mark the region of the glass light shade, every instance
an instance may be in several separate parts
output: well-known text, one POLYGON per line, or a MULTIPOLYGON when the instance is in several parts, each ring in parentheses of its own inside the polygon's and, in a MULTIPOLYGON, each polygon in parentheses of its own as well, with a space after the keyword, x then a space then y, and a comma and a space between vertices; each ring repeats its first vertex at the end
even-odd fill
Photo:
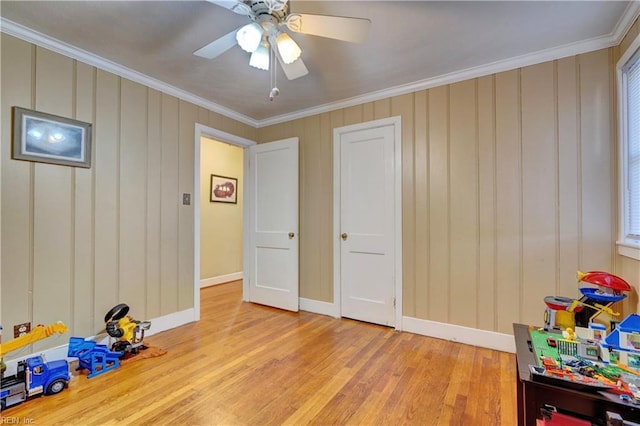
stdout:
POLYGON ((270 57, 269 51, 270 45, 266 42, 262 42, 252 54, 250 60, 249 65, 256 68, 263 70, 268 70, 270 57))
POLYGON ((236 34, 236 39, 240 47, 244 50, 248 52, 253 53, 258 47, 262 39, 262 35, 263 31, 261 26, 257 23, 254 22, 246 25, 238 30, 236 34))
POLYGON ((287 33, 281 32, 277 37, 276 42, 282 59, 285 64, 289 64, 293 62, 299 58, 301 54, 301 49, 297 44, 287 33))

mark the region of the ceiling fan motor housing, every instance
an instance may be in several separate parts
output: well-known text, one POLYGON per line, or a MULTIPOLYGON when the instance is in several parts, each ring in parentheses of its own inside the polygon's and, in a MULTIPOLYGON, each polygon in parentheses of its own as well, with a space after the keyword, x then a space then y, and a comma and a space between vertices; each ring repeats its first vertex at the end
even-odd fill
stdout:
POLYGON ((288 4, 287 0, 247 0, 245 3, 250 7, 257 22, 259 17, 266 15, 273 17, 276 24, 284 20, 288 12, 288 4))

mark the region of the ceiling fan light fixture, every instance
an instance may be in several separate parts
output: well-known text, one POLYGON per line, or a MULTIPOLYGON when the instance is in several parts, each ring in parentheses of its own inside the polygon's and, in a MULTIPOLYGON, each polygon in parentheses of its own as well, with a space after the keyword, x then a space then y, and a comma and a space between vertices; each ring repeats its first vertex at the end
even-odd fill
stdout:
POLYGON ((243 50, 247 52, 252 53, 258 48, 262 39, 263 31, 261 26, 258 23, 254 22, 244 26, 237 31, 236 35, 236 39, 239 45, 243 50))
POLYGON ((249 65, 256 68, 263 70, 269 70, 270 48, 269 44, 266 41, 262 42, 252 54, 250 60, 249 65))
POLYGON ((276 41, 277 47, 282 59, 285 64, 291 64, 299 58, 301 54, 301 49, 293 39, 285 32, 282 32, 277 36, 276 41))

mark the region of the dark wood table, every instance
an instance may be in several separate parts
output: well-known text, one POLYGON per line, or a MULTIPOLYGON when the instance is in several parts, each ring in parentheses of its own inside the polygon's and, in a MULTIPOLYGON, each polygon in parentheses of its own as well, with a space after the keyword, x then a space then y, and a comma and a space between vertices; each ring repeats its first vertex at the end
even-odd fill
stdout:
POLYGON ((636 422, 640 422, 640 405, 636 405, 622 401, 617 395, 606 392, 587 392, 569 389, 547 383, 532 380, 529 365, 537 365, 536 356, 532 349, 531 338, 528 326, 514 323, 513 325, 516 348, 516 360, 518 373, 517 392, 518 425, 536 426, 536 419, 540 418, 542 408, 546 406, 554 407, 560 412, 589 420, 596 424, 606 425, 606 411, 617 413, 624 419, 636 422))

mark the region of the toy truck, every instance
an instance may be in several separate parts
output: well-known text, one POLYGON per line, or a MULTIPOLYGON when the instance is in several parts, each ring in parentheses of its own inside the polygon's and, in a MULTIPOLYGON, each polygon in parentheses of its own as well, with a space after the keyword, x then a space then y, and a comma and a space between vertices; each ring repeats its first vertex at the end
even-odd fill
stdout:
POLYGON ((43 394, 49 395, 58 393, 67 387, 70 379, 68 362, 65 360, 59 360, 48 362, 44 361, 43 356, 35 356, 18 362, 16 375, 2 378, 0 389, 0 407, 3 409, 22 402, 31 397, 43 394))
MULTIPOLYGON (((4 377, 4 364, 0 362, 0 403, 0 408, 3 409, 22 402, 33 396, 45 394, 49 395, 58 393, 65 389, 70 381, 69 367, 67 360, 59 360, 46 362, 42 356, 33 356, 17 363, 17 373, 12 376, 4 377)), ((63 322, 58 322, 47 326, 38 324, 31 332, 5 343, 0 343, 0 361, 5 354, 46 338, 56 333, 63 334, 68 330, 63 322)))

